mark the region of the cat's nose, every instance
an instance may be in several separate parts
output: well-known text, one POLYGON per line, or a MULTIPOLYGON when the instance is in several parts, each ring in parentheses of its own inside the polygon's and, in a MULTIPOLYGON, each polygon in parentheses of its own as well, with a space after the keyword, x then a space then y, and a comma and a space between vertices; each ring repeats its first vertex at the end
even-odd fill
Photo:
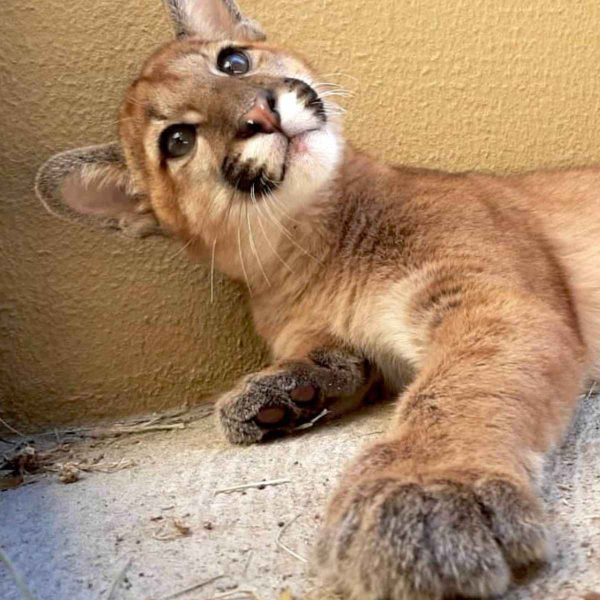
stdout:
POLYGON ((262 90, 257 96, 253 107, 242 117, 238 134, 241 137, 248 138, 260 133, 269 134, 277 131, 281 132, 281 123, 280 116, 276 109, 276 98, 272 91, 262 90))

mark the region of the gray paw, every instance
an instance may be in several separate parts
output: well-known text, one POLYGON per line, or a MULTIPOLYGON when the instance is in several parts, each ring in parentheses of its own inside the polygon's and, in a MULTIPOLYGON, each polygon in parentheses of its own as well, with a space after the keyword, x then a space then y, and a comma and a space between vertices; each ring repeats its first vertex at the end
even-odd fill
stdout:
POLYGON ((259 441, 269 434, 288 432, 318 415, 324 409, 324 397, 321 391, 307 379, 303 379, 286 372, 277 374, 247 378, 241 389, 236 389, 222 397, 218 404, 218 415, 223 429, 228 440, 234 443, 251 443, 259 441))
POLYGON ((221 397, 216 405, 220 423, 228 440, 234 443, 253 443, 275 434, 288 433, 313 419, 338 398, 353 394, 365 381, 366 366, 362 360, 342 354, 329 353, 323 356, 315 356, 314 362, 291 362, 247 377, 235 389, 221 397))
POLYGON ((330 506, 327 524, 322 533, 317 548, 318 567, 329 585, 333 585, 347 598, 366 600, 393 600, 436 599, 457 597, 488 598, 505 592, 512 578, 511 569, 542 562, 548 558, 548 537, 537 504, 507 481, 491 480, 473 485, 448 481, 433 481, 426 484, 406 483, 391 477, 358 481, 350 490, 341 490, 330 506))

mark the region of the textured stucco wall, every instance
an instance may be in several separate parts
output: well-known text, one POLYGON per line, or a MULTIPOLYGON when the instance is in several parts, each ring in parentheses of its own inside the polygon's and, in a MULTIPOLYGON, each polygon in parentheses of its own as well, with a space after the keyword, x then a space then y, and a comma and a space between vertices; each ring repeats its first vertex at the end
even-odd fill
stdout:
MULTIPOLYGON (((0 416, 16 424, 32 428, 166 407, 199 400, 261 362, 261 348, 251 333, 239 288, 219 277, 215 304, 209 304, 208 269, 188 262, 169 241, 136 242, 62 223, 45 214, 32 195, 32 181, 37 166, 52 152, 79 145, 110 140, 114 136, 116 108, 125 86, 151 48, 171 34, 159 0, 1 0, 0 15, 0 416)), ((484 168, 505 170, 553 165, 588 164, 600 159, 600 4, 595 0, 302 0, 245 0, 244 9, 262 22, 273 40, 303 50, 324 73, 323 79, 342 83, 356 94, 344 103, 349 110, 346 130, 353 141, 385 159, 448 169, 484 168)))

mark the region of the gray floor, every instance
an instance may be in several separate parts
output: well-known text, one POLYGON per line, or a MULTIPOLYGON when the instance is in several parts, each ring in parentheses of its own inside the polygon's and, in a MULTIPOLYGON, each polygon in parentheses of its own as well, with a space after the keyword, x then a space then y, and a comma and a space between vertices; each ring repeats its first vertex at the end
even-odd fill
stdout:
MULTIPOLYGON (((208 600, 215 597, 273 599, 286 589, 295 597, 325 598, 325 594, 316 591, 301 558, 308 556, 326 497, 342 465, 360 447, 385 427, 390 408, 380 407, 370 412, 320 427, 295 438, 248 448, 233 448, 222 442, 209 417, 193 422, 183 429, 75 444, 70 460, 97 459, 99 464, 125 467, 110 473, 86 472, 79 481, 68 485, 59 482, 55 473, 42 476, 34 483, 0 493, 0 545, 39 600, 85 600, 89 599, 160 600, 195 584, 221 575, 215 582, 176 597, 186 600, 208 600), (290 480, 280 485, 214 495, 217 490, 250 482, 280 479, 290 480), (127 564, 124 580, 111 592, 112 583, 127 564), (252 593, 226 594, 237 587, 252 593), (277 543, 281 542, 300 557, 294 557, 277 543)), ((553 565, 527 586, 506 596, 511 599, 582 599, 587 592, 600 591, 600 398, 585 399, 565 444, 548 466, 552 476, 547 495, 557 534, 558 555, 553 565)), ((21 598, 6 568, 0 564, 0 600, 17 600, 21 598)))

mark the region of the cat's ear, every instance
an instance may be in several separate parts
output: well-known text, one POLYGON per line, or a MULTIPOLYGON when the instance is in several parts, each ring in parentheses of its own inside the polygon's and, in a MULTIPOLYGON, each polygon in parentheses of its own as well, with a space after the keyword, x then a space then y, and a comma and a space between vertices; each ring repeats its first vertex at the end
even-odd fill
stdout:
POLYGON ((206 41, 216 41, 226 39, 244 41, 262 41, 266 37, 261 28, 257 23, 243 15, 234 0, 164 0, 173 21, 177 37, 196 36, 206 41))
POLYGON ((49 212, 65 220, 82 222, 90 225, 119 230, 132 237, 145 237, 151 235, 164 235, 145 197, 134 193, 130 176, 119 143, 112 143, 103 145, 88 147, 72 150, 58 154, 49 159, 39 170, 36 178, 35 189, 38 197, 49 212))

